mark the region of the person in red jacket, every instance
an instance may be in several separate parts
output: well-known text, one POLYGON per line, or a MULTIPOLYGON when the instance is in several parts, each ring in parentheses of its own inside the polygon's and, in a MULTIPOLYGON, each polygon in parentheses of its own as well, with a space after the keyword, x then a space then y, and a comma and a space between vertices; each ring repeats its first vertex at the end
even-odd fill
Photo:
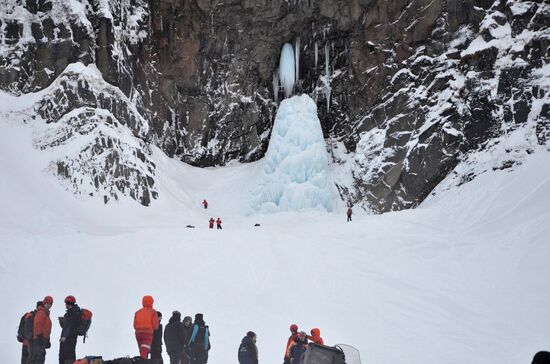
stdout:
POLYGON ((217 229, 222 229, 222 224, 221 226, 222 222, 221 219, 218 217, 216 221, 217 229))
POLYGON ((323 345, 324 345, 324 342, 320 335, 320 329, 316 328, 314 328, 310 330, 311 336, 306 337, 312 342, 316 344, 323 345))
POLYGON ((139 349, 140 355, 142 359, 147 359, 151 349, 154 331, 159 327, 159 320, 157 312, 153 308, 154 298, 148 295, 143 297, 142 302, 143 308, 136 312, 134 318, 134 326, 136 339, 139 349))
POLYGON ((211 219, 209 221, 209 228, 212 229, 213 229, 215 221, 212 216, 211 219))
POLYGON ((289 364, 290 362, 289 349, 292 344, 298 336, 298 327, 296 324, 292 324, 290 327, 291 336, 288 338, 286 347, 285 348, 284 364, 289 364))
POLYGON ((52 325, 51 319, 49 318, 50 310, 53 304, 53 299, 51 296, 47 296, 42 301, 43 305, 38 308, 34 317, 33 327, 33 338, 30 344, 30 349, 29 364, 44 364, 46 355, 46 349, 51 348, 50 337, 52 325))
POLYGON ((208 203, 206 199, 204 199, 202 203, 202 204, 204 207, 204 209, 207 209, 208 207, 208 203))

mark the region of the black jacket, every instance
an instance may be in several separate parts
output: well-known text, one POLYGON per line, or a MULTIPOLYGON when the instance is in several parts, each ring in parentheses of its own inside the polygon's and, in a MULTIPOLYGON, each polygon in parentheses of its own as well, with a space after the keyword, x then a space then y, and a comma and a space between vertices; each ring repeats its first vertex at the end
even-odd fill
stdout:
POLYGON ((151 354, 153 355, 162 353, 162 346, 163 328, 162 324, 159 324, 158 328, 153 332, 153 339, 151 347, 151 354))
POLYGON ((169 321, 164 331, 164 340, 166 347, 166 351, 169 353, 182 353, 185 343, 185 336, 183 324, 180 320, 180 316, 172 316, 169 321))
POLYGON ((245 336, 242 341, 239 347, 238 354, 238 359, 240 364, 258 364, 258 353, 256 345, 249 336, 245 336))
POLYGON ((65 314, 61 323, 62 329, 61 337, 70 338, 74 338, 78 335, 76 331, 81 322, 81 310, 78 305, 75 304, 68 309, 65 314))

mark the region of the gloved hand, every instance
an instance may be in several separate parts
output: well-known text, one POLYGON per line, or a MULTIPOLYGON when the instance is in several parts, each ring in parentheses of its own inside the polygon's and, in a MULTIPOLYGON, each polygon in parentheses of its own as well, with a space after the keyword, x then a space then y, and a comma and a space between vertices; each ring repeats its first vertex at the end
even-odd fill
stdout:
POLYGON ((47 339, 45 339, 45 348, 47 349, 51 348, 51 343, 49 338, 47 339))
POLYGON ((25 342, 24 341, 23 337, 18 335, 17 336, 17 341, 21 343, 25 342))

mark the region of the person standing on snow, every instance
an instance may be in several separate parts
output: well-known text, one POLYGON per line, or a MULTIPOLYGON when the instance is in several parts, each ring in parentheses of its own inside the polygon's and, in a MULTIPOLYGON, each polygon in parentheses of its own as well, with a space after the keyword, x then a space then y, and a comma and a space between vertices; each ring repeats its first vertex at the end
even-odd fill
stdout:
POLYGON ((352 212, 352 208, 351 204, 348 208, 347 213, 347 222, 353 221, 352 220, 352 216, 353 210, 352 212))
POLYGON ((43 301, 38 301, 36 305, 35 310, 28 312, 23 315, 20 320, 20 324, 18 328, 17 338, 18 342, 22 343, 22 349, 21 364, 25 364, 29 361, 30 347, 30 341, 32 341, 32 336, 34 336, 34 332, 30 332, 30 326, 26 336, 25 329, 25 323, 30 320, 34 321, 34 318, 39 307, 43 305, 43 301))
POLYGON ((208 207, 208 203, 206 199, 204 199, 202 203, 202 204, 204 207, 204 209, 207 209, 208 207))
POLYGON ((159 325, 159 320, 157 312, 154 310, 153 306, 154 300, 152 296, 147 295, 142 298, 143 309, 136 311, 134 318, 134 326, 136 339, 139 349, 140 355, 142 359, 148 359, 149 352, 150 352, 153 339, 153 334, 159 325))
POLYGON ((163 364, 162 351, 163 326, 161 323, 162 317, 162 313, 158 310, 157 313, 159 324, 157 329, 153 333, 153 339, 151 347, 151 362, 155 364, 163 364))
POLYGON ((46 296, 43 300, 41 305, 38 307, 34 316, 33 325, 33 337, 29 344, 29 355, 28 364, 45 364, 46 350, 47 349, 51 348, 50 339, 52 324, 50 317, 50 310, 53 304, 53 298, 50 296, 46 296))
POLYGON ((183 325, 181 321, 181 313, 177 311, 173 311, 172 316, 169 320, 169 322, 165 328, 164 333, 164 341, 166 346, 166 350, 170 358, 170 364, 181 364, 182 358, 184 347, 184 342, 185 338, 184 334, 183 325))
POLYGON ((221 226, 222 222, 221 219, 218 217, 216 221, 217 229, 222 229, 222 224, 221 226))
POLYGON ((64 316, 59 318, 59 322, 62 328, 61 338, 60 338, 59 361, 60 364, 72 364, 76 359, 77 329, 81 321, 81 311, 79 307, 76 303, 76 298, 70 294, 65 299, 66 312, 64 316))
POLYGON ((307 333, 303 332, 299 332, 298 336, 291 345, 289 349, 289 356, 291 364, 301 364, 302 355, 303 355, 307 348, 307 333))
POLYGON ((290 362, 289 350, 291 345, 298 336, 298 327, 296 324, 292 324, 290 327, 291 336, 288 338, 287 343, 285 349, 284 364, 289 364, 290 362))
POLYGON ((244 338, 243 338, 238 350, 238 356, 239 364, 258 364, 258 352, 256 344, 257 337, 255 333, 251 331, 249 331, 244 338))
POLYGON ((190 316, 186 316, 183 321, 183 333, 184 343, 181 363, 184 364, 190 364, 190 356, 189 343, 192 333, 192 319, 190 316))
POLYGON ((215 221, 212 216, 211 219, 209 221, 209 228, 212 229, 213 229, 215 221))
POLYGON ((310 330, 311 336, 307 336, 307 340, 308 339, 315 344, 324 345, 324 342, 321 336, 320 335, 320 329, 316 328, 314 328, 310 330))
POLYGON ((195 320, 192 331, 191 336, 188 343, 190 354, 190 360, 191 364, 206 364, 208 360, 208 353, 211 347, 209 338, 210 334, 209 329, 205 322, 203 318, 203 314, 197 313, 195 316, 195 320))

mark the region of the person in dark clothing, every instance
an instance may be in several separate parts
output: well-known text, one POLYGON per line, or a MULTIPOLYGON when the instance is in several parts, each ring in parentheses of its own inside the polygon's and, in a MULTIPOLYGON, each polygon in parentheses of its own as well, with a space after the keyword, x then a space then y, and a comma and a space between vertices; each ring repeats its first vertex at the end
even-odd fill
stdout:
POLYGON ((186 316, 183 321, 183 326, 182 328, 183 332, 184 344, 181 364, 190 364, 190 351, 188 345, 191 337, 192 331, 192 319, 190 316, 186 316))
POLYGON ((151 354, 151 363, 158 364, 163 364, 162 349, 163 327, 161 323, 162 317, 162 313, 159 311, 157 311, 159 322, 158 329, 154 330, 153 337, 150 354, 151 354))
POLYGON ((170 360, 170 364, 181 364, 182 359, 184 347, 184 343, 185 337, 184 335, 183 324, 181 321, 181 313, 177 311, 173 311, 172 316, 169 321, 164 331, 164 341, 166 346, 166 350, 169 356, 170 360))
POLYGON ((352 220, 352 214, 353 212, 351 204, 348 208, 347 213, 347 222, 353 221, 352 220))
POLYGON ((295 340, 289 349, 290 353, 290 364, 300 364, 303 355, 307 348, 307 334, 302 331, 295 340))
POLYGON ((211 347, 210 341, 209 339, 210 335, 209 328, 205 323, 203 318, 203 314, 197 313, 195 316, 195 320, 193 326, 191 336, 188 343, 189 347, 190 356, 190 360, 191 364, 206 364, 208 360, 208 353, 211 347))
POLYGON ((59 318, 59 320, 62 330, 60 342, 59 359, 59 364, 72 364, 76 359, 77 329, 81 321, 81 310, 77 304, 74 296, 67 296, 64 301, 66 306, 66 312, 64 316, 59 318))
POLYGON ((243 338, 238 351, 238 359, 240 364, 258 364, 258 352, 256 342, 257 337, 255 333, 250 330, 244 338, 243 338))

